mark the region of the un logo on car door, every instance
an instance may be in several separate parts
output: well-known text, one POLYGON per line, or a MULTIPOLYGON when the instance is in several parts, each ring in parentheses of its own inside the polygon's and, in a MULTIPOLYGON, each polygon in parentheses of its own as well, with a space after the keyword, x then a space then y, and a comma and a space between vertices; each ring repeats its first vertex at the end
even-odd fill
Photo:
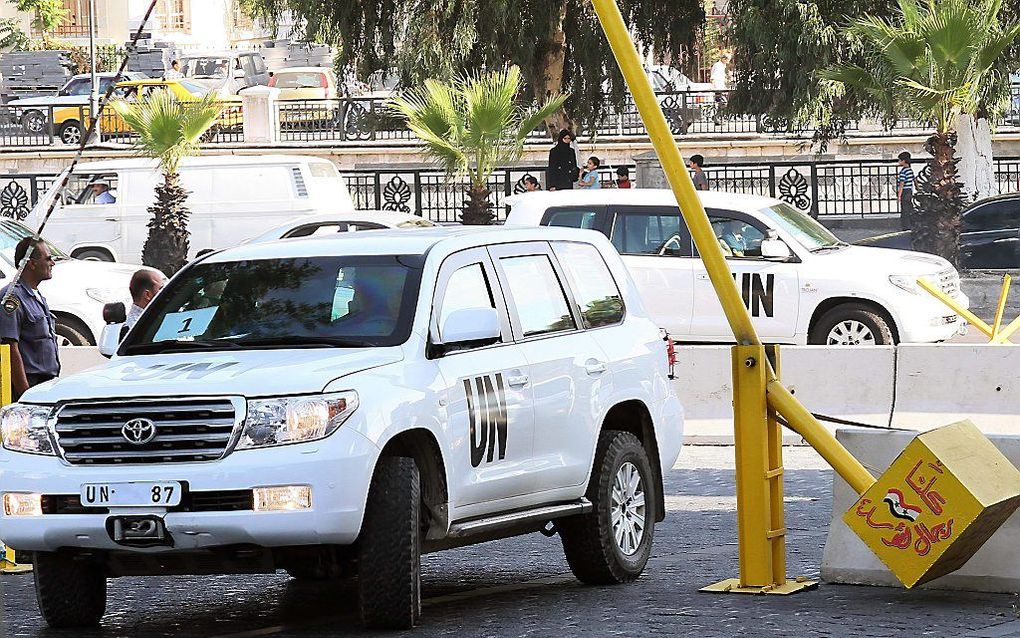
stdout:
POLYGON ((486 463, 493 463, 497 446, 499 461, 505 458, 507 439, 507 410, 503 374, 497 373, 463 380, 466 397, 470 425, 469 430, 472 467, 478 467, 484 459, 486 463))

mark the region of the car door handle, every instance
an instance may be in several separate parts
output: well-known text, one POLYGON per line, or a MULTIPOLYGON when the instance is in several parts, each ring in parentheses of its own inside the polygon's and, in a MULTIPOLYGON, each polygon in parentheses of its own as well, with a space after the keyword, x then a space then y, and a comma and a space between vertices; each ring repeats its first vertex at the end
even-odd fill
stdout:
POLYGON ((585 370, 590 375, 596 375, 604 373, 607 369, 605 362, 593 359, 589 359, 585 364, 585 370))
POLYGON ((529 381, 528 375, 524 374, 518 375, 512 375, 507 377, 507 382, 510 387, 522 387, 526 385, 529 381))

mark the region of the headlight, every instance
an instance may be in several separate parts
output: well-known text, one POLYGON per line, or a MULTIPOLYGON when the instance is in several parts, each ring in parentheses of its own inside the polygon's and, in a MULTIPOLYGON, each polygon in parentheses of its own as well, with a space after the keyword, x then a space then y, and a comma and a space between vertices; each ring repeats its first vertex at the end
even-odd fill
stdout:
POLYGON ((51 407, 14 403, 0 409, 0 433, 3 439, 3 447, 9 450, 39 454, 51 455, 55 454, 47 422, 52 411, 51 407))
POLYGON ((247 449, 310 441, 327 437, 343 424, 358 407, 358 394, 352 390, 328 395, 251 400, 247 404, 247 414, 240 439, 236 449, 247 449))
POLYGON ((916 284, 917 277, 906 275, 889 275, 889 282, 893 285, 911 294, 919 294, 920 290, 916 284))
POLYGON ((95 301, 106 304, 106 303, 123 302, 128 296, 127 291, 122 289, 112 288, 86 288, 86 295, 95 301))

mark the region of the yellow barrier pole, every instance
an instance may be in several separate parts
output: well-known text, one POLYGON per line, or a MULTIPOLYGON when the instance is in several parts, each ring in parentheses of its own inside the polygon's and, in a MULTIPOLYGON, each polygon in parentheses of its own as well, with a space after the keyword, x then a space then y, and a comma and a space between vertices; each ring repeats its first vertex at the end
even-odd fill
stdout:
MULTIPOLYGON (((10 349, 10 345, 0 345, 0 407, 10 404, 12 400, 12 383, 10 349)), ((15 551, 5 545, 0 540, 0 573, 7 574, 24 573, 32 570, 32 564, 17 564, 15 551)))
POLYGON ((919 286, 966 320, 987 336, 992 339, 992 329, 988 324, 968 310, 964 308, 940 289, 924 278, 920 278, 916 281, 919 286))
POLYGON ((1009 338, 1012 334, 1020 328, 1020 317, 1018 317, 1000 331, 993 341, 993 343, 1010 343, 1009 338))
POLYGON ((994 343, 1000 331, 1002 318, 1011 282, 1011 276, 1005 273, 1002 280, 1002 285, 993 324, 991 338, 994 343))

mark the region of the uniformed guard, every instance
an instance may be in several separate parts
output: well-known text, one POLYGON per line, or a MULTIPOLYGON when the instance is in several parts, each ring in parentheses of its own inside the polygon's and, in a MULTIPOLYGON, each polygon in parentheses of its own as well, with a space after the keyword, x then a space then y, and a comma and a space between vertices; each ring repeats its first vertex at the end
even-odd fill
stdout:
POLYGON ((15 249, 15 262, 20 265, 32 248, 32 254, 19 280, 13 284, 13 293, 8 301, 6 294, 11 286, 4 287, 0 295, 5 301, 4 307, 0 309, 0 341, 11 346, 12 397, 16 400, 29 388, 56 377, 60 370, 55 329, 55 320, 45 300, 37 289, 40 282, 51 279, 54 261, 45 242, 39 237, 27 237, 19 241, 15 249))

